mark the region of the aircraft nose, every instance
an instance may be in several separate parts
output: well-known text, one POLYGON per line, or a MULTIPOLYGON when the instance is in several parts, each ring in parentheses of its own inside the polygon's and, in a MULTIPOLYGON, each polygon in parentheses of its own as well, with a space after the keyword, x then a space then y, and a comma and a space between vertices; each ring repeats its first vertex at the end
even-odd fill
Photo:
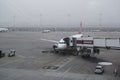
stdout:
POLYGON ((57 45, 53 45, 53 47, 54 49, 58 47, 57 45))

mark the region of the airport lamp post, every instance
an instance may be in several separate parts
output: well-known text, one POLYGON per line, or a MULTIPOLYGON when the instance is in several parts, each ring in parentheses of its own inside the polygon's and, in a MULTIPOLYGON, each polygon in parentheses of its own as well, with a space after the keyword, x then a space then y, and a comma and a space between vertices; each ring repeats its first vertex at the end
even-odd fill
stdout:
POLYGON ((15 22, 16 16, 14 14, 13 19, 13 27, 15 27, 15 22))
POLYGON ((40 14, 40 28, 42 25, 42 14, 40 14))
POLYGON ((103 26, 102 25, 102 15, 104 14, 100 13, 99 14, 99 27, 103 26))
POLYGON ((71 15, 70 14, 66 15, 68 16, 68 26, 69 28, 71 21, 70 23, 70 19, 71 15))

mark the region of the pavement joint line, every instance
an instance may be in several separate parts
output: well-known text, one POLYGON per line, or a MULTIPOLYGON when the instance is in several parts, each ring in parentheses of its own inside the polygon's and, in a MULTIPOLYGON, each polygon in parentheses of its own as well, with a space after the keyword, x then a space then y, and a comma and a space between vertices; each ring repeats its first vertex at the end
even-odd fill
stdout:
POLYGON ((0 66, 1 67, 6 65, 9 64, 19 61, 21 59, 16 59, 18 60, 15 60, 5 63, 1 65, 0 66))
POLYGON ((27 57, 20 55, 18 55, 18 56, 18 57, 25 58, 27 57))
POLYGON ((70 57, 68 61, 59 66, 60 67, 56 70, 59 70, 64 66, 74 59, 73 57, 70 57))
POLYGON ((63 74, 68 73, 71 68, 70 66, 63 74))
POLYGON ((40 76, 50 77, 48 76, 54 77, 67 78, 71 80, 71 79, 74 80, 110 80, 114 78, 113 76, 103 75, 99 75, 91 74, 93 75, 87 74, 82 74, 72 73, 68 73, 64 74, 60 72, 55 72, 51 71, 53 72, 49 71, 50 72, 38 71, 27 70, 19 69, 12 69, 0 68, 0 70, 1 72, 6 71, 6 73, 9 72, 7 73, 14 72, 16 73, 10 74, 10 76, 5 78, 5 80, 9 80, 10 79, 11 80, 11 78, 14 80, 18 79, 18 78, 23 76, 24 77, 23 75, 27 76, 36 77, 34 76, 42 77, 40 76), (34 73, 36 74, 33 74, 34 73), (17 77, 14 77, 15 76, 17 77))

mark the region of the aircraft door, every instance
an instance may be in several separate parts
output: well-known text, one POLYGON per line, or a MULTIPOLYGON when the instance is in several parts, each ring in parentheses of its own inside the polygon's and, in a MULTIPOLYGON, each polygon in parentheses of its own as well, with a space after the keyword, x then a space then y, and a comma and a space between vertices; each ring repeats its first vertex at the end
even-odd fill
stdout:
POLYGON ((67 45, 68 48, 70 45, 70 39, 71 38, 67 37, 63 39, 67 45))

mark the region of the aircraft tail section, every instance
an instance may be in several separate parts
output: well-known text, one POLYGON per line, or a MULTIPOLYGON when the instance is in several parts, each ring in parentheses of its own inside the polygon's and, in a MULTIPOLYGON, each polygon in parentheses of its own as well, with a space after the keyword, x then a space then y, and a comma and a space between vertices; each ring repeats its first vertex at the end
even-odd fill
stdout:
POLYGON ((82 22, 80 22, 80 28, 78 34, 82 34, 82 22))

